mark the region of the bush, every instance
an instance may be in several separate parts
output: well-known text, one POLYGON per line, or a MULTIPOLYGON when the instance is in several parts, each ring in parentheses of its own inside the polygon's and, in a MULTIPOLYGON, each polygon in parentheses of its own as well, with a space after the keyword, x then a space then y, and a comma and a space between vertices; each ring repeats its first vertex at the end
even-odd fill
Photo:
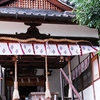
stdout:
POLYGON ((75 21, 79 24, 82 25, 86 25, 91 28, 97 28, 100 33, 100 0, 70 0, 70 1, 75 3, 76 7, 75 7, 74 11, 76 15, 76 18, 73 20, 75 21))

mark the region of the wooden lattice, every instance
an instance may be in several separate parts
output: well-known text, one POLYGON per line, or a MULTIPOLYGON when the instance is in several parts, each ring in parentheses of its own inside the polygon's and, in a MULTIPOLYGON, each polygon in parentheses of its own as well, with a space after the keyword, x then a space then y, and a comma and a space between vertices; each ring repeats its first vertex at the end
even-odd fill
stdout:
POLYGON ((51 3, 47 0, 15 0, 14 2, 10 3, 7 5, 5 6, 8 7, 12 7, 25 8, 31 8, 38 9, 42 9, 55 10, 60 11, 62 10, 51 3))

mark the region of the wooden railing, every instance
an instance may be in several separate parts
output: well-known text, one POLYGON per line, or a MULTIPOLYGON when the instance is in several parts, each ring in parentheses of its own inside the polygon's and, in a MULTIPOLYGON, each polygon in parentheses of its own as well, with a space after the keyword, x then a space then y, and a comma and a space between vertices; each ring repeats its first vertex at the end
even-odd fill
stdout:
MULTIPOLYGON (((81 96, 79 94, 73 85, 71 81, 70 81, 65 73, 61 67, 60 70, 65 79, 68 83, 73 91, 76 95, 79 100, 82 100, 81 96)), ((67 99, 70 100, 72 99, 67 99)))

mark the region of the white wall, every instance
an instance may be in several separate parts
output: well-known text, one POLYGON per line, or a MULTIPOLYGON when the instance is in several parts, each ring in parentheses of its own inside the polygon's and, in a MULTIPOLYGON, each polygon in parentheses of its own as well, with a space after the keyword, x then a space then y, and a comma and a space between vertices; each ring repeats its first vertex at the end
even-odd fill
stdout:
POLYGON ((94 100, 93 87, 92 85, 90 86, 83 91, 84 100, 94 100))
POLYGON ((96 100, 100 100, 100 79, 94 82, 95 93, 96 99, 96 100))
MULTIPOLYGON (((52 75, 47 77, 49 77, 50 92, 54 93, 54 92, 59 92, 59 97, 61 94, 60 94, 60 70, 59 69, 51 69, 51 70, 54 70, 52 71, 52 75)), ((43 75, 45 73, 43 72, 44 70, 43 69, 37 69, 37 75, 43 75)), ((43 89, 42 90, 43 90, 43 89)), ((42 92, 43 92, 43 91, 42 92)))
POLYGON ((100 79, 98 79, 98 80, 94 82, 94 91, 93 89, 93 85, 92 85, 87 88, 83 90, 83 94, 84 100, 100 100, 100 79), (94 96, 95 93, 95 98, 94 96), (93 94, 93 92, 94 92, 94 93, 93 94))
POLYGON ((37 71, 36 75, 44 75, 44 69, 37 69, 37 71))
POLYGON ((55 92, 59 92, 59 96, 60 94, 60 70, 58 69, 54 69, 51 76, 49 76, 50 89, 50 91, 54 93, 55 92))
MULTIPOLYGON (((94 37, 98 38, 98 30, 96 29, 91 29, 85 26, 73 25, 67 25, 53 24, 43 24, 40 26, 38 26, 40 33, 52 34, 50 35, 53 36, 70 36, 85 37, 94 37)), ((17 33, 24 32, 24 34, 27 30, 28 27, 30 27, 23 24, 25 23, 21 23, 15 22, 17 23, 13 22, 8 22, 0 21, 0 33, 2 33, 15 34, 15 32, 19 32, 17 33)))
MULTIPOLYGON (((2 95, 2 81, 0 79, 0 95, 2 95)), ((0 66, 0 77, 2 77, 1 71, 2 69, 1 64, 0 66)))

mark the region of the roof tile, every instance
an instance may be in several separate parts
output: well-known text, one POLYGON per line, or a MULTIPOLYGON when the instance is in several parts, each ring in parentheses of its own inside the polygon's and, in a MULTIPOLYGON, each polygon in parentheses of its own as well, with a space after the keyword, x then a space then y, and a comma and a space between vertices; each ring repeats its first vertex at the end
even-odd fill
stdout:
POLYGON ((61 16, 65 17, 69 17, 74 18, 75 17, 75 13, 74 15, 73 13, 68 11, 67 13, 67 11, 63 12, 61 12, 50 10, 45 10, 37 9, 23 8, 11 8, 5 7, 7 8, 0 8, 0 13, 3 14, 9 14, 7 15, 12 14, 24 15, 28 16, 26 15, 35 16, 33 15, 38 16, 47 16, 52 17, 50 16, 55 17, 55 16, 58 17, 63 17, 61 16))

